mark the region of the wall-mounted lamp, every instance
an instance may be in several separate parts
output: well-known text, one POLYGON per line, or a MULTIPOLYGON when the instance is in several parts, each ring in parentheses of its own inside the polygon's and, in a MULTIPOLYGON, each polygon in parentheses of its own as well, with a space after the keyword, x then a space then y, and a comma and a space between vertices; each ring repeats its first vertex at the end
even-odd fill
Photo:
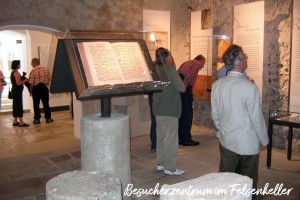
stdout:
POLYGON ((158 48, 157 41, 156 43, 156 38, 154 33, 151 33, 150 36, 150 40, 155 43, 156 49, 158 48))
POLYGON ((155 35, 156 34, 152 33, 150 35, 150 40, 154 42, 156 41, 155 35))

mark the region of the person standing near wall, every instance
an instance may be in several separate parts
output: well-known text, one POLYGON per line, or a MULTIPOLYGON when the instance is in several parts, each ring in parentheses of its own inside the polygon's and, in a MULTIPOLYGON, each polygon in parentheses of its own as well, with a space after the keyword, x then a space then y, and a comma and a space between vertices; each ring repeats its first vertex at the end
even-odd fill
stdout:
POLYGON ((203 68, 206 61, 205 57, 201 55, 197 55, 193 60, 190 60, 186 62, 181 65, 178 71, 186 87, 186 91, 185 92, 181 94, 182 108, 182 113, 179 120, 179 127, 178 131, 179 139, 179 144, 186 146, 194 146, 199 145, 199 142, 197 141, 192 140, 191 131, 193 120, 193 87, 196 81, 197 76, 199 71, 203 68))
POLYGON ((0 111, 1 109, 1 105, 2 101, 1 103, 2 98, 2 94, 5 84, 6 86, 5 78, 1 70, 0 71, 0 111))
POLYGON ((51 117, 51 111, 49 105, 49 91, 48 86, 50 82, 50 74, 47 68, 43 66, 40 65, 40 60, 37 58, 33 58, 30 64, 34 67, 30 73, 29 77, 30 89, 30 93, 33 99, 34 113, 34 119, 33 123, 36 124, 40 124, 40 119, 41 117, 39 105, 40 105, 40 99, 42 102, 45 114, 46 123, 50 123, 54 121, 51 117))
POLYGON ((26 77, 24 80, 21 80, 21 76, 18 70, 20 69, 21 65, 21 64, 20 60, 13 60, 12 63, 11 68, 12 70, 10 78, 12 86, 11 90, 12 94, 13 102, 13 118, 14 116, 13 126, 26 127, 30 126, 28 125, 30 124, 24 123, 23 118, 23 94, 24 84, 29 81, 28 80, 26 77), (18 120, 19 118, 19 122, 18 120))
POLYGON ((219 172, 233 172, 248 176, 253 179, 253 188, 257 188, 259 154, 261 146, 265 147, 269 141, 264 118, 260 104, 258 87, 248 79, 243 77, 243 73, 247 66, 247 58, 240 46, 236 45, 231 45, 225 52, 223 57, 226 67, 229 72, 227 76, 216 81, 212 86, 212 101, 211 99, 212 109, 211 116, 217 129, 218 129, 217 136, 219 138, 220 158, 219 172))
POLYGON ((185 92, 185 87, 178 73, 172 56, 170 52, 166 49, 163 48, 156 51, 156 58, 157 64, 155 65, 155 69, 161 81, 171 81, 170 85, 161 92, 153 94, 153 112, 155 116, 156 120, 156 125, 157 141, 156 145, 157 161, 157 165, 156 169, 160 171, 164 170, 164 173, 168 175, 180 175, 184 174, 184 171, 176 168, 178 153, 178 120, 181 114, 181 103, 180 92, 185 92))
MULTIPOLYGON (((151 150, 152 153, 155 153, 156 151, 156 142, 157 138, 156 129, 156 121, 155 116, 153 112, 153 93, 149 93, 148 96, 148 101, 150 109, 150 115, 151 119, 150 132, 151 150)), ((164 50, 164 48, 163 47, 159 47, 158 49, 157 47, 155 54, 158 55, 159 51, 164 50)), ((153 63, 154 67, 157 63, 157 62, 156 59, 153 63)))

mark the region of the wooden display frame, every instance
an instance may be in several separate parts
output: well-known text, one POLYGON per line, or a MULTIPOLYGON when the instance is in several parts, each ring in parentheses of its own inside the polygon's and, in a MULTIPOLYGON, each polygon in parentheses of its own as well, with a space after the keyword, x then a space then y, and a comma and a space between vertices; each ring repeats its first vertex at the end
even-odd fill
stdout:
POLYGON ((51 93, 71 92, 75 91, 77 99, 81 100, 92 99, 98 99, 115 96, 126 96, 136 94, 140 94, 160 92, 170 84, 170 82, 163 82, 159 80, 145 42, 143 39, 143 34, 139 33, 125 32, 109 32, 87 31, 68 31, 63 38, 57 38, 57 46, 54 64, 52 80, 50 90, 51 93), (142 81, 123 84, 99 85, 94 86, 88 84, 87 78, 78 49, 78 42, 90 42, 92 41, 124 42, 135 42, 139 44, 147 64, 148 70, 152 77, 152 81, 142 81))
POLYGON ((210 100, 211 98, 211 92, 212 80, 212 76, 210 76, 198 75, 194 86, 193 89, 193 94, 194 98, 195 98, 206 100, 210 100))

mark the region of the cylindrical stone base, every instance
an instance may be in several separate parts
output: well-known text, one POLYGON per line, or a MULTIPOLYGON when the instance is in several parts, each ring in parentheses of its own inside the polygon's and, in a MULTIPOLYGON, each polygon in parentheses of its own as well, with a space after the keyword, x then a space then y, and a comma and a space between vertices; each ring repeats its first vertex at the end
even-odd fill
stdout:
POLYGON ((131 183, 131 175, 130 152, 130 142, 129 121, 129 117, 130 116, 116 113, 112 113, 110 118, 101 118, 100 115, 93 115, 85 116, 81 118, 81 170, 88 171, 99 171, 108 173, 120 179, 122 183, 122 188, 126 188, 127 184, 131 183))
POLYGON ((119 179, 115 178, 108 174, 104 174, 100 172, 92 172, 76 171, 74 172, 68 172, 57 176, 48 181, 46 185, 46 199, 49 200, 122 200, 121 183, 119 179))
POLYGON ((252 179, 246 176, 244 176, 234 173, 220 172, 222 173, 211 173, 192 179, 171 185, 162 185, 160 192, 160 200, 193 200, 197 199, 206 200, 252 200, 252 194, 248 192, 252 189, 252 179))

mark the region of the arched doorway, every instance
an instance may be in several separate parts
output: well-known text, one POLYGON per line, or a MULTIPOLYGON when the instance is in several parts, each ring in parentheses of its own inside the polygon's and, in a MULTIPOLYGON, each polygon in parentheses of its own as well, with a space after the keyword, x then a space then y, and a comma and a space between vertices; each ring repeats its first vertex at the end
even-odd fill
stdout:
MULTIPOLYGON (((26 72, 28 77, 30 72, 32 69, 31 63, 31 59, 35 57, 39 58, 41 61, 41 65, 47 66, 51 73, 53 66, 49 65, 50 50, 52 44, 53 34, 60 31, 58 31, 50 28, 27 25, 14 25, 8 26, 0 27, 0 68, 3 72, 7 82, 10 83, 10 72, 11 74, 10 64, 12 60, 21 60, 21 66, 20 73, 26 72)), ((50 106, 53 107, 61 106, 65 106, 70 104, 70 95, 66 94, 50 95, 50 106)), ((7 99, 9 86, 6 86, 3 92, 2 99, 2 112, 11 111, 11 100, 7 99)), ((29 90, 24 89, 23 98, 24 110, 30 110, 30 112, 33 112, 32 100, 29 94, 29 90)))

